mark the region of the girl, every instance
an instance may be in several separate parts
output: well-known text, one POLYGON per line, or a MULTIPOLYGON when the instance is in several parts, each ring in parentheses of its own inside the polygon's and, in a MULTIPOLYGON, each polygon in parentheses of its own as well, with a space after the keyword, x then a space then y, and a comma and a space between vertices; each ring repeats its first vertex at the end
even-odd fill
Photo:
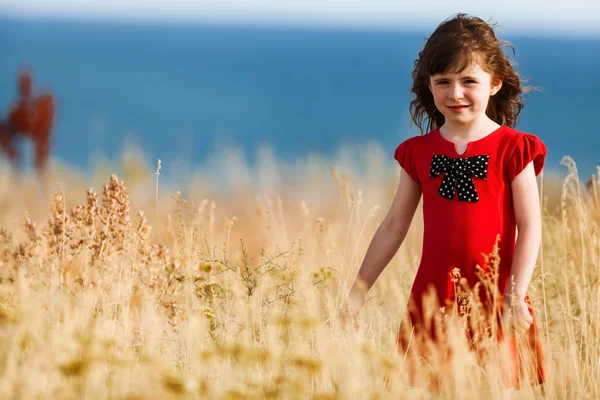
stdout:
POLYGON ((536 177, 544 165, 546 147, 538 137, 513 129, 523 105, 521 95, 524 90, 510 62, 502 51, 492 27, 479 18, 459 14, 440 25, 426 42, 415 63, 410 110, 412 119, 423 135, 407 139, 396 148, 394 155, 401 167, 399 184, 390 209, 373 238, 350 294, 345 315, 355 318, 357 310, 363 305, 365 292, 372 286, 404 240, 421 197, 423 201, 424 232, 422 257, 410 294, 408 305, 397 338, 399 352, 411 368, 409 378, 412 383, 424 376, 416 368, 416 360, 449 359, 452 353, 440 313, 448 315, 454 312, 466 317, 467 336, 473 349, 479 352, 482 337, 496 326, 495 335, 511 349, 504 382, 506 388, 516 387, 525 380, 541 383, 545 376, 539 332, 526 292, 530 282, 541 240, 541 217, 536 177), (481 325, 481 316, 465 298, 478 300, 487 324, 481 325), (524 356, 523 348, 528 349, 528 357, 524 356))

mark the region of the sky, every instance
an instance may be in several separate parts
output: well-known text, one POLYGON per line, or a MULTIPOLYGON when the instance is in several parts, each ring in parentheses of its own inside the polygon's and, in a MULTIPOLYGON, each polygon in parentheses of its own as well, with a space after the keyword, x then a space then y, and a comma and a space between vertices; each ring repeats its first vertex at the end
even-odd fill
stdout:
POLYGON ((314 0, 0 0, 0 14, 16 17, 126 20, 194 23, 199 22, 318 26, 327 27, 349 27, 373 29, 416 29, 430 30, 446 18, 458 12, 465 12, 499 23, 507 32, 569 35, 600 36, 600 0, 506 0, 490 2, 475 0, 314 0))

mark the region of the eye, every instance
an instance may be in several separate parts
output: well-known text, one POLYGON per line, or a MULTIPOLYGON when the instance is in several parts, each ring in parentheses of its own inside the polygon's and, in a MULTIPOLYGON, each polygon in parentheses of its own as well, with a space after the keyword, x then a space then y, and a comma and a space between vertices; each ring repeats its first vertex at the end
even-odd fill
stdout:
POLYGON ((469 79, 465 80, 465 83, 468 84, 474 84, 478 83, 476 81, 471 79, 469 79))
POLYGON ((444 80, 440 80, 442 81, 438 81, 437 84, 439 85, 443 85, 448 84, 448 81, 444 80))

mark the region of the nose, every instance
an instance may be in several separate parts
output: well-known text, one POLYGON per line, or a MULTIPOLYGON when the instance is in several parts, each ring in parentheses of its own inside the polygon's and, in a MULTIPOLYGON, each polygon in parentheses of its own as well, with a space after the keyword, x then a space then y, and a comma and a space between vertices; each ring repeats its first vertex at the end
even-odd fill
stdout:
POLYGON ((454 83, 456 84, 452 84, 450 91, 450 99, 453 100, 459 100, 463 98, 463 93, 461 85, 454 83))

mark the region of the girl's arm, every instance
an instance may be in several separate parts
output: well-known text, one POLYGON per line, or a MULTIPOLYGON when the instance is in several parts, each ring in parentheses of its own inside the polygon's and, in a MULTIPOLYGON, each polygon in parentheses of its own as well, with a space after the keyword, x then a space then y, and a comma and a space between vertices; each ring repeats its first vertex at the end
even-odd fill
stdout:
MULTIPOLYGON (((513 181, 511 185, 513 196, 513 203, 518 233, 507 291, 507 295, 512 293, 512 279, 514 279, 514 293, 518 302, 523 304, 533 272, 541 243, 541 216, 538 189, 533 163, 530 163, 513 181)), ((505 296, 506 302, 510 302, 511 296, 505 296)))
POLYGON ((363 304, 365 295, 393 257, 404 240, 409 228, 421 196, 421 188, 401 167, 400 180, 393 201, 387 214, 377 230, 369 246, 357 277, 351 290, 348 305, 354 309, 359 309, 363 304))

